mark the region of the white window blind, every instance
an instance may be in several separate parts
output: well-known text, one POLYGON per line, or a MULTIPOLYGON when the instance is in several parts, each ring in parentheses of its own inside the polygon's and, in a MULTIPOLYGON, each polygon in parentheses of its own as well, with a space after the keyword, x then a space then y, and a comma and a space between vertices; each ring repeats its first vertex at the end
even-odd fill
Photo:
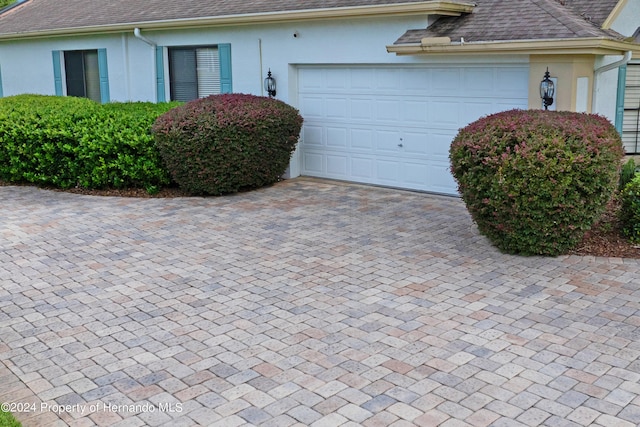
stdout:
POLYGON ((626 153, 640 153, 640 64, 628 64, 627 68, 624 109, 622 138, 626 153))
POLYGON ((196 53, 197 73, 198 97, 201 98, 211 95, 220 93, 220 64, 218 52, 218 49, 214 47, 210 47, 206 48, 197 48, 196 53))

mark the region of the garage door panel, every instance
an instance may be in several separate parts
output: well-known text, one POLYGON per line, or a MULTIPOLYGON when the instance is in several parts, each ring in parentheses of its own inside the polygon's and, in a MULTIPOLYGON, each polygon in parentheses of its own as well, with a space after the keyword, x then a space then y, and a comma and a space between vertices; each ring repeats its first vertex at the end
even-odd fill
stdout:
POLYGON ((464 94, 467 95, 486 97, 491 97, 496 95, 495 84, 495 72, 493 68, 478 68, 471 70, 465 70, 463 81, 464 94))
POLYGON ((302 174, 330 178, 449 194, 457 194, 456 184, 449 170, 449 146, 460 128, 485 115, 513 108, 527 108, 528 84, 528 66, 486 66, 430 67, 401 66, 361 67, 300 67, 298 83, 300 111, 305 120, 301 140, 302 174))
POLYGON ((354 120, 368 121, 372 121, 374 119, 372 107, 372 99, 365 99, 357 98, 350 101, 351 113, 350 117, 354 120))
POLYGON ((523 72, 517 69, 505 68, 498 68, 496 72, 496 81, 499 82, 499 90, 493 95, 499 99, 512 98, 521 99, 523 93, 526 94, 528 90, 528 81, 522 79, 523 72))
POLYGON ((326 170, 327 174, 331 176, 335 176, 341 178, 348 178, 347 166, 349 162, 348 156, 344 155, 328 154, 326 157, 326 170))
POLYGON ((351 129, 351 148, 358 150, 365 150, 369 151, 372 150, 374 146, 373 141, 374 137, 373 134, 373 130, 369 129, 356 129, 351 129))
POLYGON ((399 165, 397 161, 383 160, 376 160, 376 169, 378 181, 381 183, 384 183, 392 185, 397 185, 399 180, 398 181, 399 171, 399 165))
POLYGON ((377 70, 376 75, 376 82, 375 89, 382 90, 382 91, 389 90, 399 90, 402 79, 400 75, 400 70, 396 68, 383 68, 377 70))
POLYGON ((349 75, 341 69, 326 69, 325 87, 332 89, 345 89, 349 87, 349 75))
POLYGON ((363 182, 370 182, 374 177, 373 173, 374 167, 374 162, 372 158, 368 157, 362 157, 352 156, 351 161, 351 176, 359 179, 363 182))
POLYGON ((323 127, 321 126, 308 124, 304 126, 302 134, 305 146, 320 146, 324 145, 323 132, 323 127))
POLYGON ((429 134, 426 132, 419 132, 405 131, 402 135, 402 140, 399 142, 403 145, 402 150, 405 153, 413 155, 429 155, 429 143, 428 145, 429 138, 429 134))
POLYGON ((407 69, 405 73, 403 73, 401 80, 401 88, 404 92, 415 96, 416 95, 425 96, 431 91, 430 78, 430 72, 417 68, 419 69, 407 69))
POLYGON ((400 109, 401 101, 397 100, 379 100, 375 102, 376 106, 376 120, 379 122, 396 122, 400 120, 400 109))
POLYGON ((376 150, 378 152, 391 155, 397 155, 400 147, 398 146, 401 142, 401 135, 400 130, 395 129, 393 130, 386 130, 380 129, 375 132, 376 150))
POLYGON ((483 102, 465 102, 461 109, 462 110, 461 119, 464 123, 470 123, 486 115, 494 112, 497 108, 492 101, 487 101, 483 102))
POLYGON ((348 103, 347 99, 341 98, 336 98, 332 97, 326 99, 326 117, 330 119, 333 118, 342 119, 347 117, 348 107, 348 103))
POLYGON ((425 163, 403 163, 403 172, 405 175, 405 179, 406 183, 410 184, 415 187, 425 187, 428 183, 428 172, 429 166, 425 163))
POLYGON ((428 121, 429 114, 428 116, 429 105, 427 101, 423 100, 409 100, 401 104, 401 112, 404 122, 410 125, 424 126, 424 123, 428 121))
POLYGON ((450 173, 449 165, 433 165, 429 168, 428 179, 428 185, 433 191, 441 193, 451 194, 452 190, 457 191, 457 185, 450 173))
POLYGON ((348 134, 348 128, 328 127, 327 132, 326 146, 332 149, 341 148, 347 149, 348 144, 347 136, 348 134))
POLYGON ((323 69, 306 69, 304 73, 300 73, 299 78, 300 90, 314 89, 321 89, 325 87, 323 75, 324 75, 323 69))
POLYGON ((434 69, 432 72, 432 94, 436 96, 450 96, 459 93, 461 85, 460 82, 460 76, 461 70, 448 68, 446 69, 434 69))
POLYGON ((322 97, 314 96, 305 96, 300 98, 300 106, 301 110, 305 112, 305 118, 324 118, 324 100, 322 97))
POLYGON ((453 130, 445 133, 434 132, 430 134, 427 147, 428 151, 427 156, 428 154, 429 158, 440 162, 447 162, 448 165, 449 147, 457 132, 453 130))
POLYGON ((457 127, 459 122, 459 102, 446 101, 442 99, 434 100, 430 105, 429 111, 430 125, 436 128, 441 128, 443 127, 448 129, 452 127, 457 127))
POLYGON ((365 90, 370 91, 373 89, 372 85, 375 79, 375 70, 368 68, 358 68, 356 69, 351 69, 349 74, 350 76, 350 88, 357 90, 365 90))
POLYGON ((303 163, 303 169, 310 173, 318 175, 326 176, 324 173, 323 161, 324 157, 324 153, 317 153, 305 152, 302 157, 303 163))

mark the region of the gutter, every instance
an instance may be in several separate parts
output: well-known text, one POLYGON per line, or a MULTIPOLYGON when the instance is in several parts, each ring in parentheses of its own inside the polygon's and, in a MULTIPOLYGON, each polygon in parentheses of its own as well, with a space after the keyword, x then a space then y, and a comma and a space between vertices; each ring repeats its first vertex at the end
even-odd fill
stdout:
POLYGON ((598 83, 598 76, 603 73, 611 70, 616 69, 627 64, 632 58, 632 51, 627 51, 621 60, 603 66, 599 68, 594 70, 593 84, 592 93, 592 102, 591 111, 594 112, 596 111, 596 103, 598 83))
POLYGON ((592 37, 594 38, 564 39, 535 39, 498 41, 456 42, 444 43, 440 40, 424 39, 418 43, 396 44, 386 46, 387 52, 399 55, 439 54, 541 54, 584 54, 607 55, 621 55, 628 51, 632 51, 639 55, 640 51, 640 44, 610 39, 605 37, 592 37))

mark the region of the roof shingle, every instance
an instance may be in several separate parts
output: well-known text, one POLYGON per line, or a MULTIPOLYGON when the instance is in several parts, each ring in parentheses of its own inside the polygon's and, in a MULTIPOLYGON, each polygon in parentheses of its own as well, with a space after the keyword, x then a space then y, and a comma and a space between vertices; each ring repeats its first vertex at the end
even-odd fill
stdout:
POLYGON ((139 24, 152 22, 217 17, 248 14, 252 14, 362 6, 369 6, 406 3, 416 3, 424 0, 252 0, 248 1, 230 0, 215 0, 195 1, 173 0, 101 0, 97 1, 85 0, 28 0, 0 16, 0 34, 7 34, 123 24, 139 24))
POLYGON ((427 29, 408 30, 395 44, 420 43, 422 38, 439 37, 448 37, 453 41, 478 42, 520 40, 561 39, 603 37, 619 39, 623 37, 613 31, 606 31, 600 28, 600 20, 604 21, 617 2, 612 0, 602 0, 606 7, 596 1, 578 0, 565 0, 561 2, 556 0, 529 0, 525 1, 501 0, 476 0, 477 5, 472 13, 458 17, 442 17, 427 29), (591 16, 590 20, 584 16, 591 16))

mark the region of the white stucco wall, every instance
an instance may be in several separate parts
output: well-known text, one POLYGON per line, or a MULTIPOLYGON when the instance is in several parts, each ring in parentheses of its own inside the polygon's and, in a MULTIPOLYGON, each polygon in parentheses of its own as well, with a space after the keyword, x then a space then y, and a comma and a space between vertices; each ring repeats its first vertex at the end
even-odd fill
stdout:
POLYGON ((627 0, 614 22, 612 24, 610 28, 625 36, 632 36, 636 30, 640 27, 640 0, 627 0))
MULTIPOLYGON (((278 98, 288 100, 287 80, 288 64, 295 63, 387 63, 412 62, 415 58, 399 58, 386 52, 385 46, 392 43, 409 28, 425 27, 428 19, 424 19, 408 18, 396 18, 379 20, 347 19, 318 22, 301 22, 292 24, 233 26, 187 30, 157 31, 143 31, 143 35, 162 46, 231 44, 233 79, 234 92, 261 94, 262 82, 269 67, 279 83, 278 98), (260 44, 262 48, 262 70, 260 64, 260 44), (298 37, 293 37, 294 32, 298 32, 298 37)), ((0 62, 4 95, 8 96, 23 93, 55 94, 51 50, 77 50, 107 48, 110 92, 112 101, 125 101, 130 100, 155 101, 154 49, 133 36, 133 26, 130 32, 110 35, 85 37, 66 37, 0 42, 0 62)))
MULTIPOLYGON (((618 79, 618 68, 595 75, 597 82, 594 87, 594 107, 593 112, 604 116, 609 119, 612 123, 615 123, 618 79)), ((595 70, 612 63, 621 60, 623 56, 603 56, 596 58, 595 65, 595 70)))

